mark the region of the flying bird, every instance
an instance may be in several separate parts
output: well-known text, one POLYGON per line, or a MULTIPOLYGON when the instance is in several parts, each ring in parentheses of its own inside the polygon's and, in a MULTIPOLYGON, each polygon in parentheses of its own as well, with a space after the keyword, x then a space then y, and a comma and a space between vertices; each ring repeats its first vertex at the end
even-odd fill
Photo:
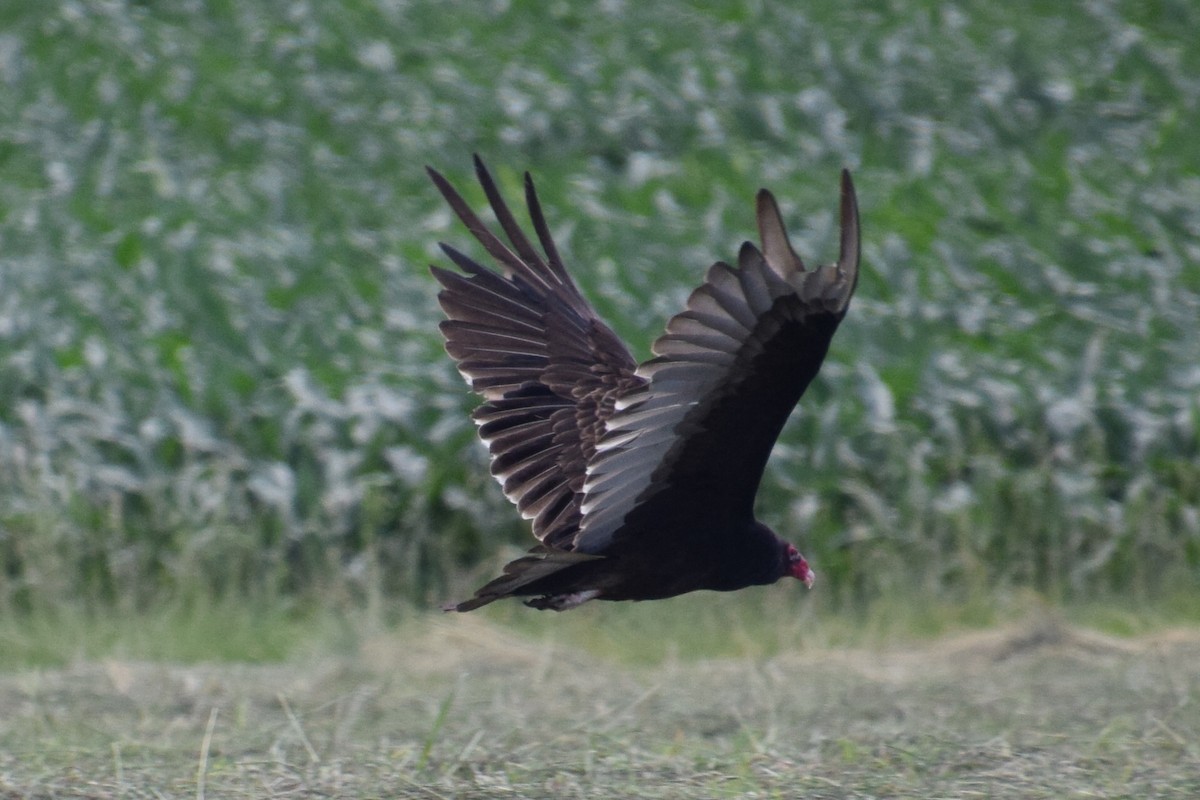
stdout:
POLYGON ((474 168, 507 243, 491 231, 440 173, 427 167, 428 175, 458 217, 500 267, 493 271, 443 242, 439 247, 461 272, 432 267, 446 319, 440 325, 447 351, 472 389, 485 400, 472 415, 490 452, 490 469, 540 542, 467 600, 444 608, 465 612, 509 596, 524 597, 531 608, 566 610, 591 600, 644 600, 665 598, 697 590, 731 591, 792 576, 810 587, 815 576, 799 550, 754 517, 753 504, 769 453, 789 414, 818 371, 858 281, 860 238, 856 197, 848 170, 841 174, 840 253, 837 263, 808 271, 791 246, 774 197, 764 188, 755 198, 761 249, 746 241, 739 250, 737 267, 718 261, 652 346, 654 357, 640 364, 579 291, 554 244, 529 173, 525 174, 525 199, 540 251, 520 228, 478 155, 474 168))

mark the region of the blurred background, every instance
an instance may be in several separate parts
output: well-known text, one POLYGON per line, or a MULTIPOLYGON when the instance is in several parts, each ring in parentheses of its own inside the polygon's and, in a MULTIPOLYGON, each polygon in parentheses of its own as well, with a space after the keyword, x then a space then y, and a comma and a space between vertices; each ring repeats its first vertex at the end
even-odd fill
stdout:
POLYGON ((1104 598, 1193 603, 1200 572, 1200 317, 1200 6, 1190 2, 928 2, 692 3, 346 0, 342 2, 6 2, 0 8, 0 610, 18 614, 70 605, 123 609, 231 598, 281 607, 426 607, 468 591, 529 539, 493 480, 468 415, 475 402, 441 348, 435 285, 428 272, 440 239, 481 255, 423 174, 435 165, 482 208, 469 157, 480 152, 516 205, 523 170, 532 171, 558 243, 586 294, 640 358, 713 260, 730 258, 754 231, 753 192, 766 185, 780 198, 796 249, 813 263, 835 258, 838 169, 853 170, 864 220, 864 277, 826 363, 777 445, 758 502, 759 517, 800 544, 820 576, 815 591, 771 593, 772 603, 854 608, 907 596, 958 601, 1032 591, 1052 602, 1104 598))

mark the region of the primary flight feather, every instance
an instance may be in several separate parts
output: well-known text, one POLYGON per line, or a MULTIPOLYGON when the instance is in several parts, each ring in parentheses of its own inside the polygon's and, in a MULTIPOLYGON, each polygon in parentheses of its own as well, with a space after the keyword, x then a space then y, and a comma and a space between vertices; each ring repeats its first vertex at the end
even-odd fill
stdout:
POLYGON ((659 599, 701 589, 728 591, 792 576, 811 586, 814 574, 798 550, 754 518, 753 503, 768 456, 784 422, 819 369, 857 283, 860 239, 856 199, 849 172, 842 171, 840 255, 836 264, 808 271, 790 244, 774 196, 762 189, 756 201, 761 250, 748 242, 739 250, 737 267, 718 261, 651 347, 655 357, 639 365, 616 334, 597 315, 572 280, 551 237, 529 174, 525 175, 526 202, 540 251, 521 229, 478 156, 475 170, 507 243, 487 227, 441 174, 427 171, 455 213, 501 269, 491 270, 444 243, 440 247, 461 272, 433 267, 446 320, 440 325, 448 351, 471 388, 486 401, 472 414, 491 455, 491 470, 541 543, 505 567, 503 574, 448 610, 468 611, 507 596, 529 597, 528 606, 562 611, 592 599, 627 600, 659 599))

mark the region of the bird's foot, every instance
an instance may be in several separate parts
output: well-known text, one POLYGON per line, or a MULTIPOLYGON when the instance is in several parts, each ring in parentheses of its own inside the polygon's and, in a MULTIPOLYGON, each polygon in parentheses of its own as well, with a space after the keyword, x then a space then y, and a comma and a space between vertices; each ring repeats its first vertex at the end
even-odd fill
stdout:
POLYGON ((525 601, 526 606, 537 609, 546 610, 564 611, 574 608, 599 596, 600 590, 586 590, 572 593, 538 597, 525 601))

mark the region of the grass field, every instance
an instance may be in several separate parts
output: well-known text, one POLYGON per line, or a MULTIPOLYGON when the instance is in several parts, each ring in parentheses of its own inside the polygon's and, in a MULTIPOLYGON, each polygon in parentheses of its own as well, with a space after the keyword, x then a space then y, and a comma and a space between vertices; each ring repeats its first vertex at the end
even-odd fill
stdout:
MULTIPOLYGON (((696 798, 800 797, 817 798, 1192 798, 1200 790, 1200 636, 1192 629, 1117 640, 1072 629, 1050 615, 1017 626, 905 645, 846 646, 832 643, 818 623, 811 636, 778 653, 696 658, 669 656, 650 663, 630 663, 619 653, 578 647, 585 628, 632 612, 589 610, 523 635, 477 617, 424 620, 384 631, 360 633, 354 646, 335 656, 326 652, 268 665, 171 665, 118 658, 63 668, 0 674, 0 797, 139 798, 143 797, 696 798)), ((657 613, 647 604, 632 615, 657 613)))

